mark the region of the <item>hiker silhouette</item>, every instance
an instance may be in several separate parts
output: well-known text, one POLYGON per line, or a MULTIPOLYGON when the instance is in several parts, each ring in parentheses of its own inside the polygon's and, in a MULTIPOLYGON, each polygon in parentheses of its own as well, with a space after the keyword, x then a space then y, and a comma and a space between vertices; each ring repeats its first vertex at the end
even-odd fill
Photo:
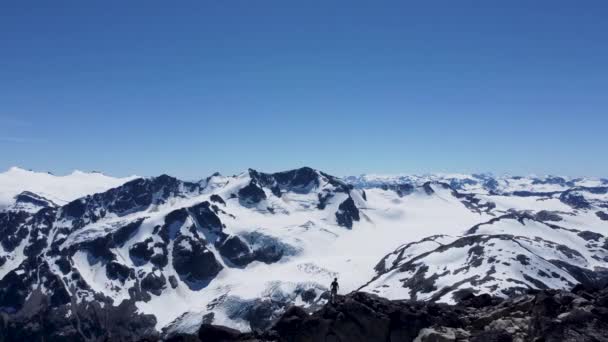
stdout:
POLYGON ((339 285, 336 277, 333 281, 331 284, 330 289, 331 289, 330 302, 333 304, 335 304, 339 287, 339 285))

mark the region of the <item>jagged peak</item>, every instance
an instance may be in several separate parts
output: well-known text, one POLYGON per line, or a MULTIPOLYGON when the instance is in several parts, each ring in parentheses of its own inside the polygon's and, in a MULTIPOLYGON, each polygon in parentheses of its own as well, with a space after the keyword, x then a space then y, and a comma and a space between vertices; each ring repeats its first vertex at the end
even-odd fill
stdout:
POLYGON ((337 178, 324 173, 310 167, 303 167, 299 168, 271 173, 260 172, 254 169, 248 169, 248 173, 252 180, 262 186, 273 188, 273 187, 304 188, 311 186, 312 182, 315 188, 320 186, 323 180, 330 182, 337 179, 337 178))

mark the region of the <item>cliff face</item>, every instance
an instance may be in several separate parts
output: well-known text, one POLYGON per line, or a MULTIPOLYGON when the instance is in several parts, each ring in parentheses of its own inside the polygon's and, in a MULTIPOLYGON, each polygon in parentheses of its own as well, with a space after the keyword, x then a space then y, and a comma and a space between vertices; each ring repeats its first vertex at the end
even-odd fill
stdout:
POLYGON ((594 289, 577 286, 572 292, 557 290, 544 290, 504 300, 485 295, 479 296, 469 295, 463 297, 457 305, 453 305, 408 301, 392 301, 365 293, 354 293, 340 298, 335 305, 327 305, 320 310, 310 315, 300 308, 292 306, 268 331, 242 334, 237 331, 223 327, 210 325, 202 325, 197 336, 174 336, 171 341, 276 341, 299 342, 332 341, 350 342, 377 341, 388 342, 403 341, 429 342, 434 341, 469 341, 473 342, 492 341, 578 341, 608 341, 608 288, 594 289))

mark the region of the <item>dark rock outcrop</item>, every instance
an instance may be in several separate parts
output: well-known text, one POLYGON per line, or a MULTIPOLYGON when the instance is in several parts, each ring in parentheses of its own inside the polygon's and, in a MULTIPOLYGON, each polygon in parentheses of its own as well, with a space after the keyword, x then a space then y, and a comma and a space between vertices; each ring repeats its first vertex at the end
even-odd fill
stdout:
POLYGON ((220 232, 223 226, 221 221, 214 210, 209 202, 205 201, 189 208, 188 210, 193 216, 199 225, 202 229, 206 229, 212 232, 220 232))
POLYGON ((116 246, 121 247, 135 234, 145 219, 138 219, 116 230, 112 235, 113 242, 116 246))
POLYGON ((142 279, 141 284, 142 289, 151 293, 158 296, 161 295, 162 290, 165 286, 166 282, 166 278, 162 273, 158 272, 149 273, 142 279))
POLYGON ((218 244, 218 250, 222 256, 227 259, 232 263, 237 266, 244 266, 254 260, 254 256, 248 244, 236 235, 233 235, 228 237, 218 244))
POLYGON ((360 219, 359 211, 350 195, 345 201, 340 204, 336 213, 337 223, 342 226, 351 229, 354 221, 359 221, 360 219))
POLYGON ((238 191, 238 195, 240 203, 245 206, 252 206, 266 199, 266 195, 263 189, 257 185, 253 180, 252 182, 238 191))
POLYGON ((427 195, 433 195, 431 194, 435 193, 434 188, 433 190, 431 182, 425 182, 422 186, 422 187, 424 191, 427 195))
POLYGON ((72 225, 78 229, 91 222, 95 222, 104 217, 109 213, 113 213, 119 216, 123 216, 135 212, 143 210, 154 204, 156 205, 164 203, 171 197, 179 197, 189 192, 196 192, 200 186, 196 183, 183 182, 167 175, 162 175, 154 178, 141 178, 130 181, 119 187, 111 189, 105 192, 92 195, 75 200, 62 207, 60 217, 72 221, 72 225))
POLYGON ((608 213, 606 213, 602 211, 597 211, 596 214, 596 216, 600 218, 600 219, 604 221, 608 221, 608 213))
POLYGON ((0 341, 39 341, 62 342, 101 341, 136 341, 140 340, 153 341, 158 341, 158 334, 154 329, 156 321, 155 316, 139 314, 132 301, 124 301, 116 306, 112 306, 102 298, 103 303, 94 302, 89 304, 68 303, 60 305, 54 305, 44 294, 34 291, 28 299, 26 312, 8 315, 0 315, 0 341))
POLYGON ((537 212, 535 216, 536 219, 540 221, 562 221, 562 217, 557 214, 557 213, 545 210, 540 210, 542 211, 537 212))
POLYGON ((241 334, 238 330, 236 330, 222 326, 218 326, 209 324, 206 324, 201 326, 199 330, 198 337, 203 341, 215 341, 219 342, 226 341, 231 341, 239 338, 241 334))
POLYGON ((317 173, 312 168, 306 167, 301 168, 288 171, 275 173, 271 175, 278 187, 289 191, 300 192, 305 192, 308 187, 319 187, 319 178, 317 173))
POLYGON ((591 205, 585 198, 585 197, 575 192, 565 191, 559 197, 560 201, 576 209, 587 209, 591 207, 591 205))
POLYGON ((408 195, 414 192, 415 188, 411 183, 403 183, 399 184, 382 184, 381 188, 386 191, 390 190, 394 191, 401 197, 407 196, 408 195))
POLYGON ((152 245, 153 239, 148 237, 145 241, 134 243, 129 250, 129 255, 135 265, 138 266, 142 265, 150 261, 151 258, 154 253, 152 245))
POLYGON ((213 253, 207 249, 202 241, 186 236, 180 236, 175 240, 173 252, 173 264, 174 268, 182 280, 193 290, 198 290, 206 286, 209 281, 216 275, 217 275, 222 268, 221 264, 216 260, 213 253))
POLYGON ((23 225, 30 216, 29 213, 23 211, 13 212, 10 211, 6 212, 0 212, 0 243, 6 252, 12 252, 28 234, 27 230, 23 225))
POLYGON ((510 195, 520 197, 545 197, 547 198, 559 193, 560 192, 540 192, 534 191, 521 190, 517 191, 513 191, 510 195))
POLYGON ((35 207, 36 209, 49 208, 53 208, 57 207, 57 204, 50 200, 44 197, 29 191, 24 191, 14 197, 15 202, 14 207, 17 208, 23 208, 29 205, 35 207))
POLYGON ((323 183, 327 183, 333 186, 333 191, 338 192, 348 193, 353 187, 342 180, 338 178, 322 172, 313 169, 309 167, 304 167, 287 171, 274 173, 264 173, 251 169, 249 170, 249 174, 252 180, 252 184, 256 184, 257 186, 269 189, 274 196, 281 197, 284 192, 304 193, 308 193, 313 190, 319 188, 323 183))
POLYGON ((116 279, 123 283, 129 278, 134 278, 135 271, 124 265, 114 261, 112 261, 106 265, 106 274, 109 279, 116 279))
MULTIPOLYGON (((320 173, 309 167, 303 167, 301 168, 282 172, 272 173, 264 173, 251 169, 248 171, 252 180, 261 186, 271 189, 271 190, 275 196, 280 197, 283 191, 306 193, 311 189, 320 186, 320 176, 325 176, 324 174, 320 173)), ((343 184, 342 182, 332 177, 329 182, 335 181, 343 184)))
POLYGON ((327 305, 310 315, 301 308, 291 307, 268 329, 262 332, 240 334, 234 330, 222 327, 203 324, 198 333, 200 341, 274 341, 297 342, 332 341, 352 342, 375 341, 389 342, 398 341, 510 341, 587 342, 608 340, 608 288, 601 289, 578 286, 572 292, 557 290, 543 290, 504 300, 485 295, 477 296, 471 294, 464 296, 457 305, 452 305, 410 301, 392 301, 365 293, 353 293, 339 299, 335 305, 327 305))
POLYGON ((166 215, 164 221, 164 225, 160 229, 158 235, 162 238, 165 243, 175 239, 178 233, 180 228, 185 222, 188 217, 188 212, 185 208, 181 208, 173 211, 166 215))
POLYGON ((226 204, 222 197, 216 194, 214 194, 210 196, 210 200, 213 202, 220 203, 224 205, 226 205, 226 204))
POLYGON ((269 264, 279 261, 283 256, 290 255, 294 255, 298 253, 298 250, 289 244, 283 242, 275 237, 255 231, 240 236, 248 243, 252 251, 254 260, 255 260, 269 264))

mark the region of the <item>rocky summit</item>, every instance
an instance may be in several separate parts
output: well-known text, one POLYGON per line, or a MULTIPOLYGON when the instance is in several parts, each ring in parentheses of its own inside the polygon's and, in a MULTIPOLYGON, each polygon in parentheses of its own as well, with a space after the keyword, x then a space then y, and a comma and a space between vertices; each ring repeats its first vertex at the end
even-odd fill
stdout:
POLYGON ((526 341, 563 342, 591 342, 608 341, 608 288, 601 289, 577 286, 572 291, 554 290, 533 291, 527 294, 505 299, 482 295, 478 296, 471 294, 462 298, 456 305, 439 304, 430 302, 404 301, 391 301, 365 292, 356 292, 339 298, 335 305, 329 304, 311 314, 296 306, 291 307, 267 330, 262 332, 242 333, 225 327, 205 324, 200 327, 198 334, 175 336, 170 341, 199 341, 252 342, 257 341, 314 342, 320 341, 351 342, 466 342, 522 342, 526 341))

